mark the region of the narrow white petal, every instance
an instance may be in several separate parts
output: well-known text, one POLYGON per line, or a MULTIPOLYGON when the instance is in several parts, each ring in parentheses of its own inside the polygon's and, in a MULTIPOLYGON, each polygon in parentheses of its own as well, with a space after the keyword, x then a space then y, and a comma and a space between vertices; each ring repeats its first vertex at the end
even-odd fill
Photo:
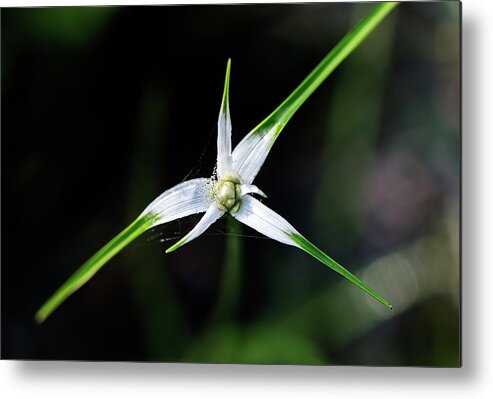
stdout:
POLYGON ((211 204, 210 191, 210 179, 204 178, 199 178, 183 182, 164 192, 152 202, 144 211, 141 215, 150 215, 156 220, 153 226, 159 225, 165 223, 190 215, 198 213, 205 212, 211 204))
POLYGON ((241 142, 237 145, 232 154, 233 164, 233 168, 239 176, 241 181, 246 184, 251 184, 262 166, 277 136, 279 129, 277 125, 268 130, 255 130, 246 135, 241 142))
POLYGON ((233 170, 232 167, 232 158, 231 153, 232 149, 231 140, 231 130, 232 130, 229 106, 229 86, 230 74, 231 60, 228 60, 223 95, 221 107, 218 120, 217 156, 217 173, 219 178, 223 177, 227 175, 232 175, 233 170))
POLYGON ((200 235, 212 224, 224 214, 224 211, 219 210, 216 203, 212 203, 209 207, 206 212, 202 218, 197 224, 190 232, 171 247, 166 250, 166 254, 173 251, 196 238, 200 235))
POLYGON ((245 184, 241 184, 240 187, 240 195, 243 196, 247 194, 256 194, 264 198, 267 198, 267 195, 255 185, 245 184))
POLYGON ((268 237, 288 245, 299 247, 299 245, 292 239, 292 235, 299 234, 295 228, 281 216, 254 198, 249 196, 243 197, 240 209, 234 216, 236 219, 268 237))

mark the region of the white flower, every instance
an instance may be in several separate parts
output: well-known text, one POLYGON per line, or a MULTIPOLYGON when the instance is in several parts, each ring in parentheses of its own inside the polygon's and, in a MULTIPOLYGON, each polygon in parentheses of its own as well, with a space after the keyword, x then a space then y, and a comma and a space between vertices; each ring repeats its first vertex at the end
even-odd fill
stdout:
POLYGON ((250 195, 255 194, 266 198, 265 194, 256 186, 251 184, 262 165, 273 143, 269 135, 252 132, 243 139, 233 152, 231 142, 231 121, 229 107, 229 80, 231 63, 229 59, 227 66, 225 85, 218 123, 217 152, 217 161, 215 173, 211 178, 199 178, 183 182, 163 193, 144 210, 141 217, 149 217, 153 220, 152 227, 189 215, 204 212, 205 214, 195 227, 185 236, 165 252, 171 252, 201 235, 208 227, 226 213, 269 237, 288 244, 295 245, 288 235, 298 234, 291 225, 250 195))
POLYGON ((229 80, 231 63, 229 59, 227 66, 225 84, 218 123, 216 174, 210 178, 202 178, 186 181, 166 191, 148 206, 140 216, 150 217, 154 226, 190 215, 205 212, 203 217, 192 230, 165 252, 169 253, 198 237, 223 215, 228 212, 234 218, 270 238, 285 244, 300 248, 345 277, 391 309, 392 305, 381 296, 315 246, 299 233, 288 221, 256 199, 252 195, 266 196, 258 187, 252 184, 285 122, 280 126, 274 123, 270 129, 257 128, 248 133, 232 152, 231 137, 231 121, 229 107, 229 80))

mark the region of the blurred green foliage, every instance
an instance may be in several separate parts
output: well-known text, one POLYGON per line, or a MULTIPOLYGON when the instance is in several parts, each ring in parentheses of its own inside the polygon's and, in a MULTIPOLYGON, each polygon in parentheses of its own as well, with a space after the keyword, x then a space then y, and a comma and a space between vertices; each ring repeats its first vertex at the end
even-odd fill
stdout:
POLYGON ((26 40, 43 43, 49 43, 64 46, 81 46, 86 45, 95 40, 101 35, 103 30, 107 27, 110 19, 119 9, 115 7, 52 7, 48 8, 27 8, 20 10, 13 10, 13 12, 19 12, 19 17, 20 31, 26 34, 26 40))

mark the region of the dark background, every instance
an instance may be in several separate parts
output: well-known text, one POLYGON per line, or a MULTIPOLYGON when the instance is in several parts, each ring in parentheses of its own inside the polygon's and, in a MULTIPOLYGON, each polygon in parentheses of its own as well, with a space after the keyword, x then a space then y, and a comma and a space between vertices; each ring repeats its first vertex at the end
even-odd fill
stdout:
POLYGON ((374 4, 339 4, 2 9, 2 357, 20 359, 60 359, 329 364, 457 366, 460 362, 459 285, 460 105, 459 2, 401 4, 308 100, 284 129, 255 183, 270 196, 266 202, 312 241, 388 298, 397 308, 393 313, 301 251, 271 241, 226 219, 193 242, 168 256, 163 250, 192 227, 197 217, 164 226, 146 234, 113 259, 88 283, 62 305, 43 325, 34 324, 34 312, 79 265, 136 217, 152 199, 187 176, 210 176, 214 165, 216 125, 228 56, 232 58, 230 98, 233 124, 233 146, 275 108, 337 42, 373 8, 374 4))

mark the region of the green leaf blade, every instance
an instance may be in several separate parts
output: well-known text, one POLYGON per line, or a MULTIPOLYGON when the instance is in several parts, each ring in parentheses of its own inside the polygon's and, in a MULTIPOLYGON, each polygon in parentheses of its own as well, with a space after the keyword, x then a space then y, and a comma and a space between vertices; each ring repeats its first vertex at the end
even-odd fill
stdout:
POLYGON ((66 281, 41 307, 35 315, 35 319, 38 323, 42 323, 57 307, 82 286, 113 257, 150 227, 152 226, 152 219, 148 217, 139 217, 125 229, 111 240, 87 261, 73 274, 69 277, 66 281))
POLYGON ((298 246, 301 249, 319 261, 344 277, 377 300, 391 310, 394 309, 392 304, 381 295, 379 294, 350 272, 334 260, 300 234, 291 234, 291 238, 298 246))
POLYGON ((396 6, 400 3, 398 2, 384 2, 377 5, 367 17, 351 31, 344 36, 339 42, 323 59, 313 70, 285 100, 263 121, 253 131, 276 128, 278 136, 285 125, 299 108, 331 73, 358 47, 396 6))
POLYGON ((224 85, 222 101, 221 106, 224 110, 229 110, 229 88, 230 80, 231 62, 231 58, 229 58, 227 62, 227 66, 226 70, 225 81, 224 85))

